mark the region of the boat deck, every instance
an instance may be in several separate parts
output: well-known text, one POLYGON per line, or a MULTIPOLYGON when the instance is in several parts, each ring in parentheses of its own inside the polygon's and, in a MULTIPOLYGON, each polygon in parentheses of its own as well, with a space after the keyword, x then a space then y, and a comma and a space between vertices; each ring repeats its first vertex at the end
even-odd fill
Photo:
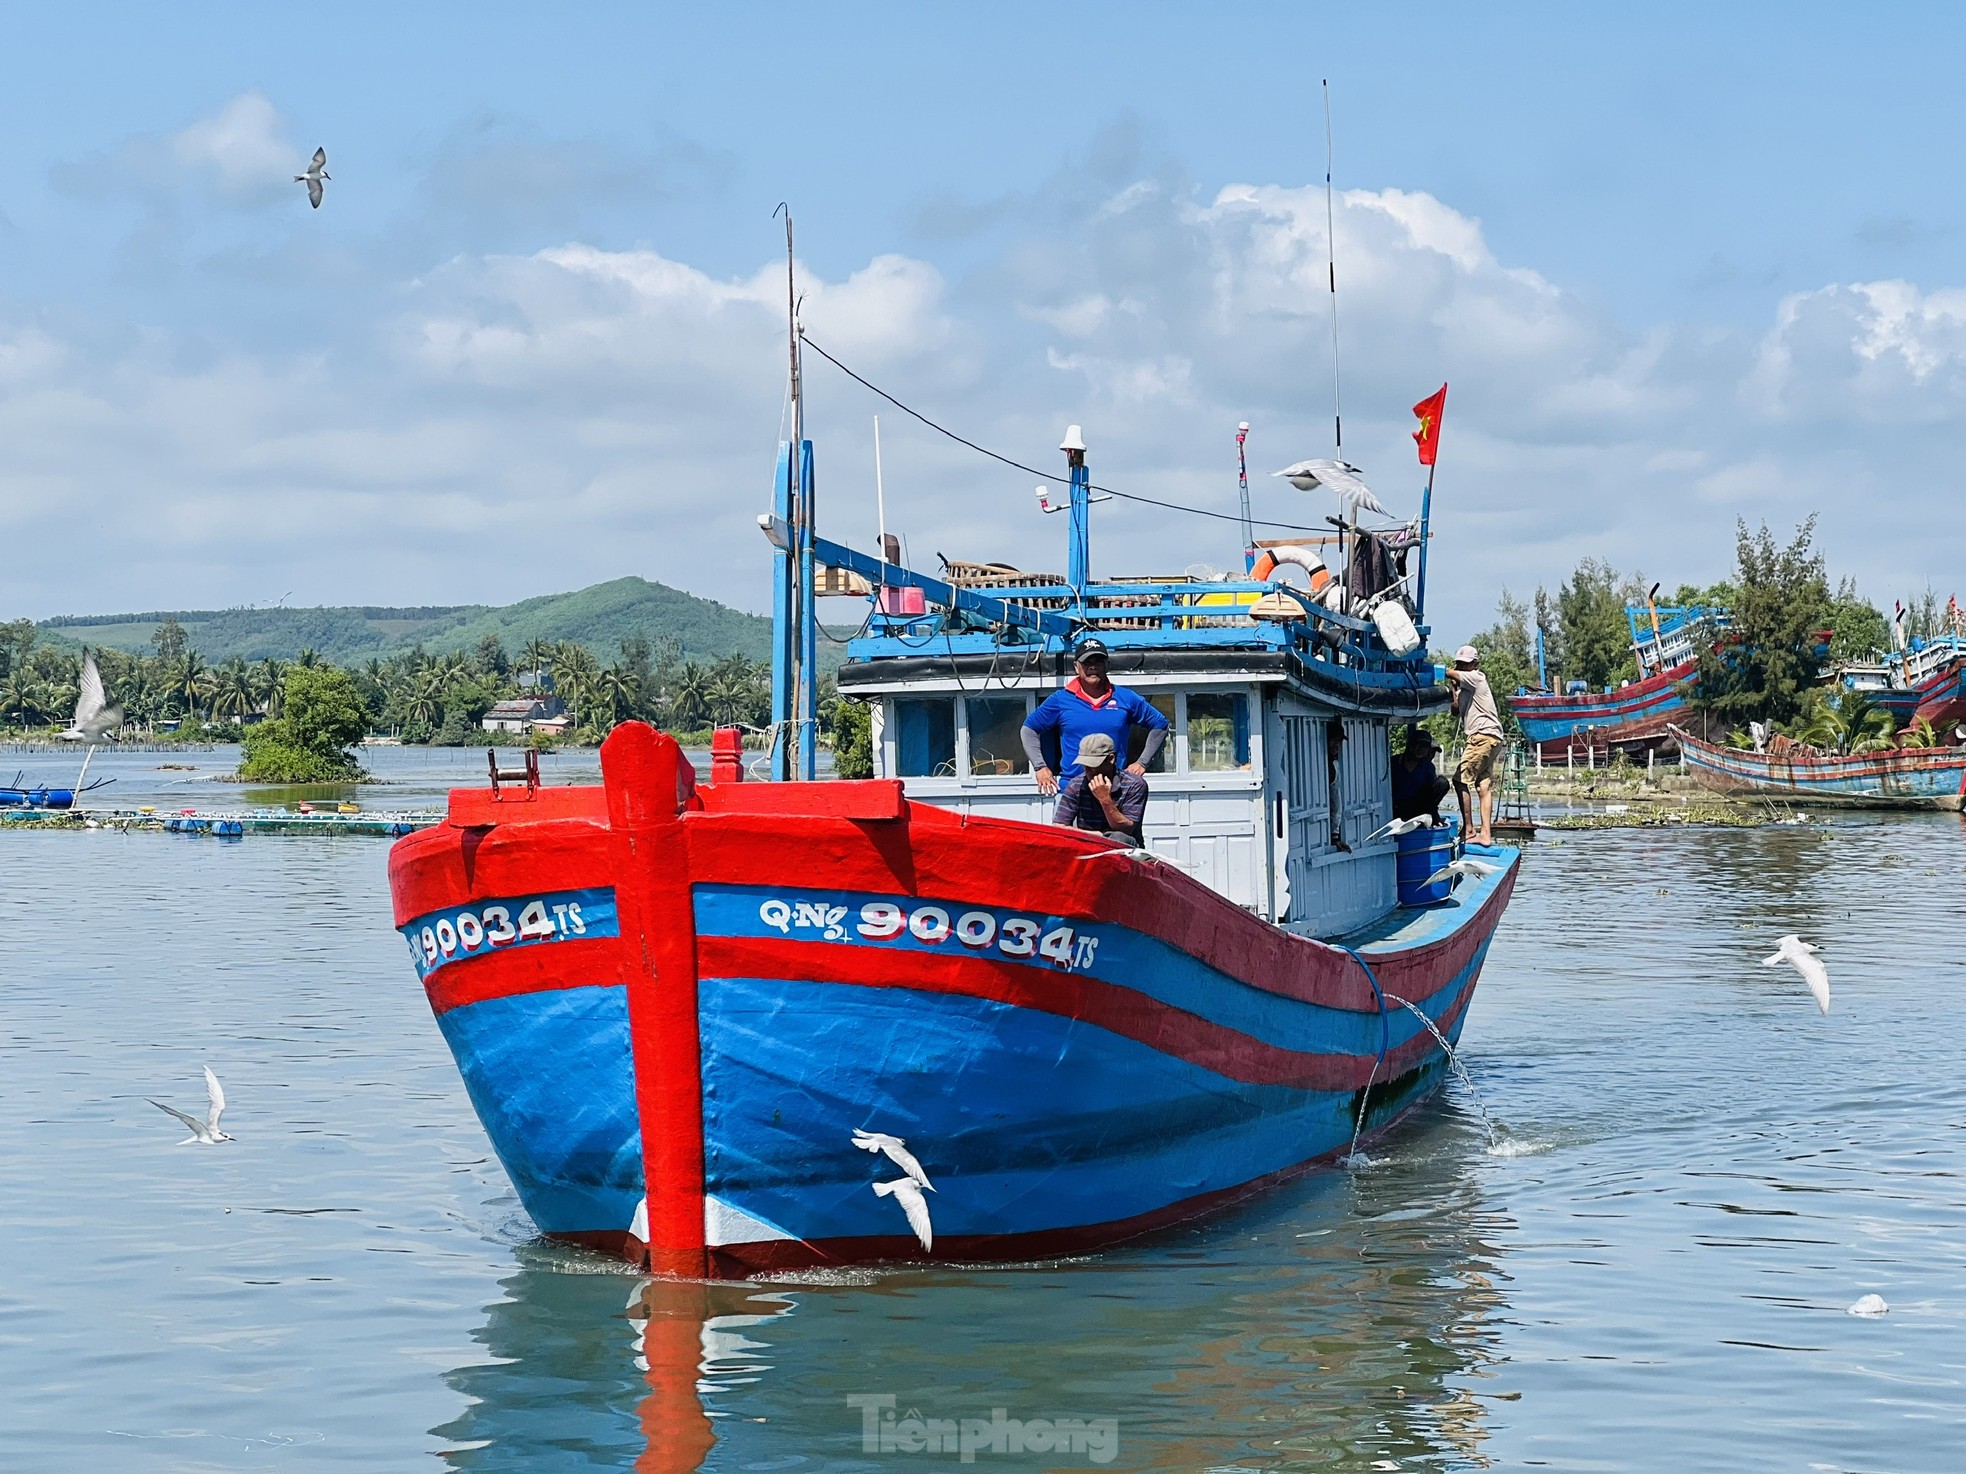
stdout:
POLYGON ((1456 931, 1500 889, 1508 883, 1521 856, 1520 849, 1500 846, 1488 847, 1471 844, 1465 847, 1469 855, 1501 866, 1493 875, 1461 880, 1448 900, 1422 907, 1400 907, 1366 925, 1334 937, 1320 938, 1329 944, 1375 956, 1392 953, 1438 941, 1456 931))

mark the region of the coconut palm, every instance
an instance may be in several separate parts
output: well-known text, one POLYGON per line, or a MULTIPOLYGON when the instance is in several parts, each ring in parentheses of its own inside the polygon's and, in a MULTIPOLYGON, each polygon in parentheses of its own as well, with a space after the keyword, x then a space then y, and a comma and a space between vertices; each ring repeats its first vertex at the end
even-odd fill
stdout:
POLYGON ((535 638, 528 641, 521 651, 520 665, 533 673, 536 688, 545 670, 553 662, 555 651, 553 643, 541 638, 535 638))
POLYGON ((270 718, 280 717, 283 704, 283 683, 288 666, 276 658, 269 656, 262 660, 254 670, 253 681, 256 705, 270 718))
POLYGON ((1877 750, 1890 745, 1893 723, 1889 712, 1877 706, 1862 693, 1851 691, 1835 701, 1821 703, 1809 718, 1801 733, 1803 740, 1835 753, 1851 754, 1877 750))
POLYGON ((214 674, 212 688, 212 710, 215 716, 240 719, 257 708, 257 691, 253 675, 242 657, 234 656, 223 664, 214 674))
POLYGON ((714 683, 711 672, 694 661, 684 662, 668 690, 669 719, 673 725, 680 727, 698 726, 705 720, 714 683))
POLYGON ((618 663, 609 666, 600 672, 595 683, 595 693, 601 713, 605 715, 607 728, 610 729, 632 714, 641 696, 641 683, 638 676, 618 663))
POLYGON ((0 716, 5 716, 24 729, 46 717, 45 688, 24 665, 17 664, 0 683, 0 716))
POLYGON ((167 698, 171 705, 183 715, 192 716, 197 714, 212 691, 214 676, 195 649, 188 649, 170 670, 167 680, 167 698))

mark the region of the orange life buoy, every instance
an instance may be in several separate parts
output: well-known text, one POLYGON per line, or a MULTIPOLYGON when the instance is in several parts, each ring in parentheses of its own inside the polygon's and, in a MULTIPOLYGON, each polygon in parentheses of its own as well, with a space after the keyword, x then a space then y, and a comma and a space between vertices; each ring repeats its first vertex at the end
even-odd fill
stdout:
POLYGON ((1301 546, 1289 545, 1263 549, 1251 571, 1253 581, 1268 581, 1280 565, 1299 566, 1307 572, 1311 594, 1318 595, 1331 581, 1331 576, 1323 561, 1315 552, 1301 546))

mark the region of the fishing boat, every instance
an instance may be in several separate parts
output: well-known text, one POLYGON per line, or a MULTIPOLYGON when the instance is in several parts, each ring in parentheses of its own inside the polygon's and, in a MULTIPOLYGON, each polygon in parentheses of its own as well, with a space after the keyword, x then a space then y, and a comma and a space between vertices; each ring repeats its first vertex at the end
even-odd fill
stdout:
MULTIPOLYGON (((630 721, 603 744, 599 786, 540 786, 535 769, 493 770, 489 787, 453 790, 445 823, 397 842, 389 863, 395 922, 491 1142, 539 1230, 668 1273, 717 1279, 791 1267, 896 1260, 984 1261, 1085 1252, 1215 1211, 1375 1138, 1438 1088, 1517 874, 1518 850, 1488 849, 1458 875, 1439 874, 1457 848, 1452 825, 1390 838, 1389 729, 1442 709, 1448 696, 1414 621, 1424 606, 1427 505, 1402 541, 1422 550, 1414 574, 1389 559, 1386 588, 1315 597, 1287 579, 1090 576, 1092 484, 1077 426, 1065 435, 1066 574, 1028 574, 976 563, 939 575, 817 536, 812 443, 804 434, 793 336, 793 427, 761 526, 772 546, 776 609, 771 781, 747 781, 735 732, 722 733, 707 783, 669 736, 630 721), (1093 631, 1110 647, 1114 678, 1151 700, 1171 724, 1138 845, 1052 823, 1017 739, 1026 715, 1070 676, 1073 643, 1093 631), (865 619, 839 674, 840 691, 871 706, 875 777, 818 782, 817 597, 859 598, 865 619)), ((1375 531, 1347 526, 1353 550, 1375 531)))
POLYGON ((1658 606, 1649 600, 1644 606, 1628 606, 1626 612, 1639 678, 1601 691, 1591 691, 1578 681, 1561 693, 1549 691, 1539 630, 1537 646, 1540 691, 1519 693, 1507 699, 1525 736, 1545 761, 1601 759, 1620 752, 1630 756, 1653 750, 1669 756, 1675 744, 1674 727, 1700 725, 1685 696, 1697 672, 1701 642, 1711 643, 1729 624, 1726 611, 1704 606, 1658 606))
POLYGON ((1715 745, 1678 731, 1682 766, 1706 786, 1727 793, 1767 796, 1795 803, 1887 808, 1961 809, 1961 794, 1966 792, 1966 747, 1891 748, 1846 755, 1822 754, 1777 735, 1762 752, 1715 745))

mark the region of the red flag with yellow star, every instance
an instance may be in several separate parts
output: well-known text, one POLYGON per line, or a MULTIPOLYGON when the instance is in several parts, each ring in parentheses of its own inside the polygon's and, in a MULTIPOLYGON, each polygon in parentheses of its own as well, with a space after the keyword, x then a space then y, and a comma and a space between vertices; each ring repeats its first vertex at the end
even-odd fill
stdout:
POLYGON ((1444 383, 1438 392, 1413 407, 1413 412, 1420 422, 1420 428, 1412 434, 1416 442, 1420 464, 1432 467, 1436 461, 1441 423, 1448 386, 1444 383))

